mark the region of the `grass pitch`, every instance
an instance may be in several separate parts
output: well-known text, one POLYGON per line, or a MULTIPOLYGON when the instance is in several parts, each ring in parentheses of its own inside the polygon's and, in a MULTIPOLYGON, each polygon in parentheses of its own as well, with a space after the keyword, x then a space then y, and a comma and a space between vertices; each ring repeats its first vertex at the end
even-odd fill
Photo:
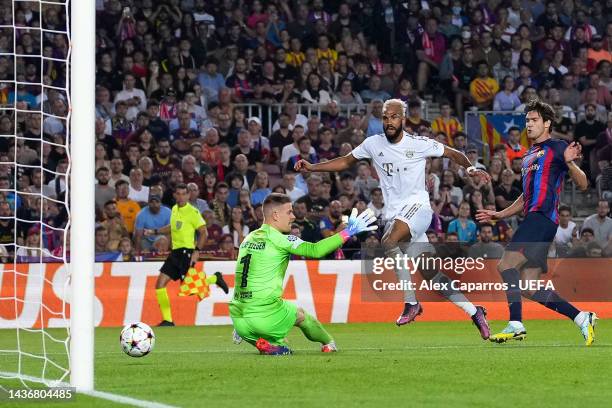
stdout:
MULTIPOLYGON (((119 328, 96 328, 95 382, 97 390, 180 407, 228 407, 247 406, 251 408, 277 406, 303 407, 336 406, 388 407, 401 406, 426 407, 493 407, 497 406, 542 407, 608 407, 612 398, 610 379, 612 371, 612 325, 610 320, 598 320, 595 345, 586 348, 575 324, 564 321, 526 321, 528 336, 525 341, 500 345, 482 341, 470 322, 420 322, 399 328, 391 323, 328 325, 342 351, 335 354, 322 354, 316 344, 308 342, 296 328, 288 338, 295 355, 282 357, 261 356, 248 344, 234 345, 231 340, 231 326, 154 328, 157 339, 155 350, 145 358, 130 358, 119 349, 119 328)), ((119 406, 108 401, 79 395, 75 401, 68 403, 53 403, 53 407, 106 407, 119 406)), ((21 332, 22 350, 39 351, 40 335, 21 332)), ((0 349, 15 348, 15 330, 0 330, 0 349)), ((15 371, 17 362, 14 355, 0 353, 0 371, 15 371)), ((40 376, 39 361, 24 357, 23 366, 27 374, 40 376)), ((0 400, 2 406, 28 407, 42 405, 22 402, 12 404, 0 400)), ((18 382, 0 379, 0 386, 17 388, 18 382)), ((491 322, 494 332, 503 329, 505 322, 491 322)), ((50 351, 50 356, 61 359, 61 350, 50 351)))

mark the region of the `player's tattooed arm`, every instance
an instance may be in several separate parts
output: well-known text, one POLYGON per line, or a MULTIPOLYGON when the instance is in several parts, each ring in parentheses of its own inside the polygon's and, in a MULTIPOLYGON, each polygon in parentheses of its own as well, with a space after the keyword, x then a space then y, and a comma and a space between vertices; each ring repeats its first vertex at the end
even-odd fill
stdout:
POLYGON ((307 161, 302 159, 298 161, 294 167, 295 171, 318 172, 340 172, 348 169, 357 163, 357 159, 350 153, 346 155, 322 163, 312 164, 307 161))
POLYGON ((588 187, 588 180, 585 173, 579 168, 574 161, 582 157, 582 148, 580 143, 574 142, 567 146, 564 152, 564 159, 568 167, 569 171, 569 175, 576 185, 581 191, 585 191, 588 187))
POLYGON ((486 183, 490 180, 490 175, 483 170, 475 168, 464 153, 453 148, 445 145, 444 150, 443 156, 448 158, 460 165, 466 168, 468 175, 472 177, 478 175, 483 178, 486 183))

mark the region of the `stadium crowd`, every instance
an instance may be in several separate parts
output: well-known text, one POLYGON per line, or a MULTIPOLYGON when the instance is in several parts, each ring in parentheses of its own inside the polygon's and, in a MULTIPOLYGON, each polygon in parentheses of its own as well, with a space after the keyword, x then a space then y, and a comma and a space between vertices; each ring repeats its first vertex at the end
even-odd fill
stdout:
MULTIPOLYGON (((426 181, 435 214, 428 235, 431 241, 476 243, 471 250, 498 253, 521 219, 477 226, 473 216, 479 208, 504 209, 521 194, 521 129, 509 128, 506 143, 495 146, 484 164, 480 147, 467 138, 461 118, 466 110, 521 111, 529 99, 538 96, 557 110, 552 136, 582 143, 585 155, 582 164, 601 200, 596 213, 577 229, 570 207, 560 208, 561 223, 552 255, 612 256, 612 225, 608 204, 612 199, 612 81, 610 77, 612 26, 610 1, 455 0, 423 1, 310 1, 98 0, 96 82, 96 253, 105 261, 161 258, 170 248, 169 236, 144 236, 143 229, 156 229, 169 223, 175 185, 187 183, 192 203, 208 221, 209 259, 231 259, 243 238, 262 223, 261 201, 272 191, 288 193, 294 203, 295 221, 292 233, 312 242, 333 233, 351 208, 371 208, 380 216, 384 204, 375 171, 364 161, 351 172, 339 174, 296 174, 292 167, 301 157, 315 163, 346 154, 367 137, 382 132, 382 102, 392 97, 404 100, 408 106, 405 130, 434 138, 465 152, 473 163, 489 171, 493 179, 488 183, 466 177, 464 170, 443 159, 428 160, 426 181), (440 116, 424 118, 423 107, 428 94, 440 107, 440 116)), ((32 246, 42 238, 44 255, 59 255, 70 246, 58 229, 65 226, 66 125, 65 64, 68 43, 65 35, 39 31, 39 27, 65 31, 66 20, 62 5, 15 2, 14 22, 10 1, 0 0, 2 24, 14 24, 15 28, 0 28, 0 52, 19 52, 17 60, 0 53, 0 79, 4 106, 18 105, 0 114, 0 240, 5 256, 38 256, 42 252, 12 245, 32 246), (46 114, 27 113, 42 106, 46 114), (48 59, 35 58, 41 51, 48 59), (8 220, 16 213, 19 222, 8 220)), ((379 235, 372 233, 352 240, 332 256, 338 259, 358 257, 361 244, 376 245, 379 235)))

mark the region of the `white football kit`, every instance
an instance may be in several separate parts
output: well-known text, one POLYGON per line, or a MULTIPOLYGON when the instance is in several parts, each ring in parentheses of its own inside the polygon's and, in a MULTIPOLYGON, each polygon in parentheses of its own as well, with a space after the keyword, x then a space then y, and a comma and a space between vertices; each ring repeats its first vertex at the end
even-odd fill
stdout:
POLYGON ((428 242, 426 232, 431 223, 433 212, 431 208, 429 196, 425 183, 425 174, 426 158, 431 157, 441 157, 444 152, 444 145, 427 137, 409 134, 405 131, 400 142, 393 144, 388 141, 385 134, 378 134, 367 138, 351 152, 356 159, 371 159, 379 177, 385 204, 383 218, 386 222, 397 219, 407 224, 410 228, 412 237, 411 242, 428 242))

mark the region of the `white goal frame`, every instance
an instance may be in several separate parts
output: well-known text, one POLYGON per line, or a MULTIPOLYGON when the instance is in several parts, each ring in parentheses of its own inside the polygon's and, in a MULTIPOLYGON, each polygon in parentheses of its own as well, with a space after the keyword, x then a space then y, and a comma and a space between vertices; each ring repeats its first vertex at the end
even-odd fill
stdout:
POLYGON ((94 187, 95 173, 94 165, 95 139, 95 48, 96 0, 69 0, 70 18, 68 29, 70 37, 70 52, 68 68, 69 86, 68 96, 71 108, 69 113, 71 162, 70 175, 70 223, 71 245, 69 270, 71 282, 70 333, 70 384, 80 392, 90 392, 94 390, 94 306, 95 212, 94 187))

